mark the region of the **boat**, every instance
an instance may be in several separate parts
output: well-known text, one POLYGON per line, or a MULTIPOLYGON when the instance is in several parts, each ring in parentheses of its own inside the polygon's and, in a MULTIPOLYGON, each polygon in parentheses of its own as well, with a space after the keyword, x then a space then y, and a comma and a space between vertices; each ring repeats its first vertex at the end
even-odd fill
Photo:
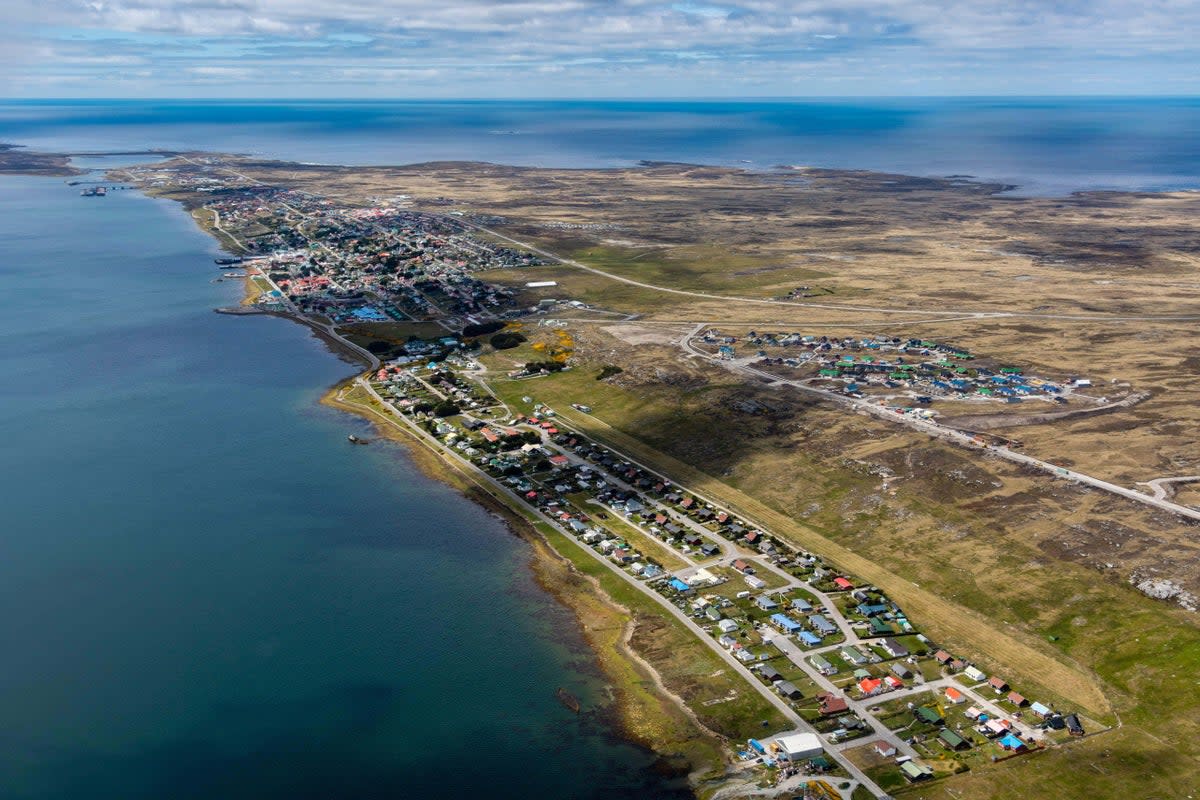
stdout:
POLYGON ((348 441, 353 444, 361 445, 365 445, 369 444, 369 440, 363 439, 352 434, 348 436, 348 441))
POLYGON ((107 195, 107 189, 103 186, 98 186, 85 189, 81 191, 81 196, 88 197, 102 197, 107 195))
POLYGON ((561 686, 556 691, 556 698, 566 707, 574 713, 579 713, 581 708, 580 700, 571 693, 561 686))
POLYGON ((241 257, 226 257, 214 259, 215 264, 222 267, 232 267, 241 264, 243 260, 241 257))

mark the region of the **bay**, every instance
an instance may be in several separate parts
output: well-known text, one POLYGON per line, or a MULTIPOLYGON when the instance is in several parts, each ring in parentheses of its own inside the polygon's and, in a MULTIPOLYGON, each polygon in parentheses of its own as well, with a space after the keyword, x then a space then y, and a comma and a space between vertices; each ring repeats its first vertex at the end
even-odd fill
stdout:
POLYGON ((238 301, 238 281, 215 283, 214 246, 178 206, 127 190, 91 200, 56 178, 0 178, 0 485, 4 499, 0 560, 0 796, 17 800, 180 798, 358 798, 675 796, 679 792, 652 776, 650 755, 618 739, 596 709, 604 704, 603 685, 569 614, 532 583, 528 548, 491 515, 415 469, 402 448, 381 442, 365 448, 347 445, 346 434, 372 435, 365 423, 316 404, 325 388, 354 371, 300 326, 270 317, 220 317, 211 308, 238 301), (573 715, 553 695, 564 684, 581 696, 589 713, 573 715))

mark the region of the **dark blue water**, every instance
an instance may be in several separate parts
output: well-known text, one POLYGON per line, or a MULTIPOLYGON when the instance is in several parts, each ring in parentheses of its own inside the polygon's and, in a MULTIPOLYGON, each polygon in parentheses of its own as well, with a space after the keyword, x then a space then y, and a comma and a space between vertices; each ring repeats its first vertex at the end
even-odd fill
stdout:
POLYGON ((617 740, 595 716, 572 714, 554 699, 556 686, 569 685, 593 708, 604 695, 569 615, 532 584, 526 547, 485 511, 414 470, 401 449, 380 442, 366 448, 346 445, 347 433, 369 434, 365 423, 315 404, 323 389, 353 371, 299 326, 278 319, 223 317, 210 310, 240 296, 237 283, 213 284, 212 244, 176 205, 125 191, 89 200, 54 178, 0 178, 0 490, 0 797, 10 800, 159 800, 163 798, 385 798, 673 796, 649 776, 647 754, 617 740))
POLYGON ((143 148, 168 148, 237 151, 302 161, 353 164, 393 164, 437 160, 483 160, 511 164, 573 167, 627 165, 644 159, 712 163, 767 168, 780 164, 885 170, 918 175, 968 174, 1020 185, 1025 193, 1061 193, 1086 188, 1163 190, 1200 187, 1200 98, 1108 98, 905 98, 802 101, 569 101, 385 102, 7 101, 0 103, 0 139, 53 150, 143 148))

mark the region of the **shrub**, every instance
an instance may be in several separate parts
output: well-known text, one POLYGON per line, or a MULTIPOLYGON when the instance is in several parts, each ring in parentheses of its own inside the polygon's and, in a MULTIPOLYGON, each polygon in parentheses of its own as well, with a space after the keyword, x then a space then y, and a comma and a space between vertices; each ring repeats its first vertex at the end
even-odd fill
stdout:
POLYGON ((512 349, 516 347, 527 339, 521 333, 500 333, 491 337, 489 341, 492 346, 498 350, 512 349))
POLYGON ((596 380, 604 380, 624 371, 621 367, 614 365, 605 365, 596 377, 596 380))

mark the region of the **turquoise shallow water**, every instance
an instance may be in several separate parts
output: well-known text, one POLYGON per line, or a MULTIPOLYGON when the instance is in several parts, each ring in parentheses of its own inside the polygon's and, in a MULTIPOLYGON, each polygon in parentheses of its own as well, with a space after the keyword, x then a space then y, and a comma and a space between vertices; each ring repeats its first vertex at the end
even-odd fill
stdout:
POLYGON ((324 388, 353 371, 302 328, 278 319, 222 317, 210 311, 239 297, 237 283, 212 284, 214 247, 177 206, 127 191, 89 200, 54 178, 0 178, 0 488, 3 498, 0 556, 0 797, 17 799, 526 797, 671 796, 676 792, 651 776, 647 754, 615 738, 598 713, 572 714, 553 698, 556 686, 571 686, 591 709, 603 702, 602 689, 568 613, 531 584, 527 548, 488 513, 414 470, 401 449, 381 442, 366 449, 345 444, 348 432, 369 433, 365 423, 315 404, 324 388))

